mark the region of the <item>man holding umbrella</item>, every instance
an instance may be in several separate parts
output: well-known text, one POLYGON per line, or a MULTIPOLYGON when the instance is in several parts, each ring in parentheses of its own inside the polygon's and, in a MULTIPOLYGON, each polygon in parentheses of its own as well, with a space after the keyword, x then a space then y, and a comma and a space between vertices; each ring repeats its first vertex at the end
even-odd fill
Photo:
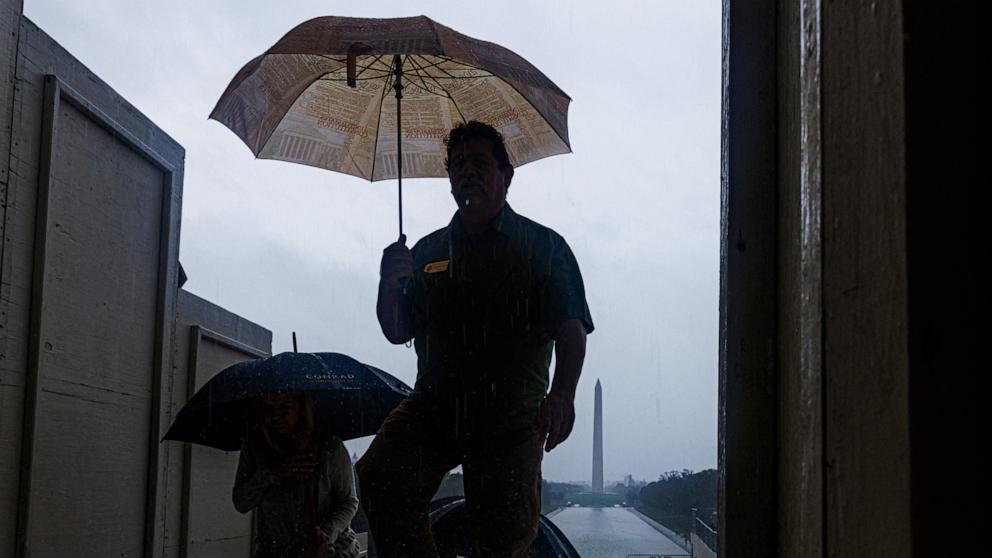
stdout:
POLYGON ((357 465, 365 507, 380 556, 437 556, 425 509, 445 473, 459 464, 463 466, 474 556, 524 556, 538 531, 542 450, 549 451, 569 437, 574 421, 574 396, 584 358, 586 335, 594 330, 578 265, 565 240, 552 230, 515 213, 505 200, 514 173, 501 134, 488 124, 472 121, 454 128, 445 141, 447 157, 445 162, 457 211, 448 226, 421 239, 410 251, 404 237, 384 250, 376 313, 385 336, 395 345, 413 340, 419 361, 415 390, 386 419, 368 451, 357 465), (552 349, 556 358, 554 379, 548 391, 552 349))

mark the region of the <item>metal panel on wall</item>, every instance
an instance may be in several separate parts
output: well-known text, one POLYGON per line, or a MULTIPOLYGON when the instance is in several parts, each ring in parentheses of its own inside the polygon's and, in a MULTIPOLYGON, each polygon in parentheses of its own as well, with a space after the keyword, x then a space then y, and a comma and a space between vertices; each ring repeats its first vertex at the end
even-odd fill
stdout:
POLYGON ((13 233, 7 225, 14 212, 10 208, 16 201, 11 184, 10 171, 12 136, 12 123, 14 119, 15 73, 17 57, 17 47, 23 0, 0 0, 0 447, 5 448, 0 454, 0 555, 12 555, 16 537, 17 496, 19 481, 19 470, 24 376, 22 371, 11 370, 9 355, 10 314, 7 310, 10 271, 9 258, 5 253, 6 244, 13 233))
POLYGON ((30 329, 19 521, 19 552, 25 556, 146 556, 152 554, 160 466, 159 445, 163 369, 168 369, 176 275, 178 184, 176 166, 162 158, 91 102, 54 76, 46 76, 30 329))
MULTIPOLYGON (((233 508, 231 494, 239 457, 238 452, 226 452, 190 443, 187 455, 184 498, 186 510, 184 528, 185 556, 189 558, 241 558, 251 554, 252 532, 251 515, 241 514, 233 508)), ((188 377, 190 397, 211 378, 226 367, 248 359, 268 356, 267 352, 199 326, 192 326, 190 330, 190 343, 188 377)))

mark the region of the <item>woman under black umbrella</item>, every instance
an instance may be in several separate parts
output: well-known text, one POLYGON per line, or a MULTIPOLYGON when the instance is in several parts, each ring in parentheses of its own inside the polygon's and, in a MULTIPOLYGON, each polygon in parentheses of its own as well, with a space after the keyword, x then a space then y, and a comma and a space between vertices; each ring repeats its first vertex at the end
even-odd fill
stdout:
POLYGON ((300 391, 283 391, 265 394, 261 402, 261 423, 249 430, 241 449, 239 464, 232 496, 235 507, 244 514, 256 508, 258 523, 255 558, 356 558, 359 554, 359 545, 350 523, 358 507, 352 463, 340 438, 315 430, 312 400, 309 393, 300 391))

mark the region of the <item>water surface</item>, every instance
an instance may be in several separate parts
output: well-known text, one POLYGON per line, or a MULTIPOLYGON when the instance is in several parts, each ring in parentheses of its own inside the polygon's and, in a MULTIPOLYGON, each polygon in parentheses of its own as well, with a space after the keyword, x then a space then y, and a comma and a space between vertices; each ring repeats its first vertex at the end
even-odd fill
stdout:
POLYGON ((626 508, 586 508, 567 508, 550 518, 566 535, 583 558, 626 558, 628 554, 652 554, 664 556, 686 556, 687 552, 626 508))

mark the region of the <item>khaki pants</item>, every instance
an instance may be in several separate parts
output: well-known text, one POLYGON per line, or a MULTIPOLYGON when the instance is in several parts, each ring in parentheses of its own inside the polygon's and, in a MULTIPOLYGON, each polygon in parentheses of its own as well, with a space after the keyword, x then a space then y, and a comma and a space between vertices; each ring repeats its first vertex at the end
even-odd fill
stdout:
POLYGON ((361 495, 378 554, 382 558, 403 558, 434 557, 438 555, 431 532, 426 509, 446 472, 462 464, 472 540, 472 557, 524 557, 537 534, 540 508, 542 444, 535 432, 511 443, 476 444, 472 450, 460 450, 436 430, 415 401, 403 401, 385 420, 368 450, 356 466, 361 488, 361 495))

